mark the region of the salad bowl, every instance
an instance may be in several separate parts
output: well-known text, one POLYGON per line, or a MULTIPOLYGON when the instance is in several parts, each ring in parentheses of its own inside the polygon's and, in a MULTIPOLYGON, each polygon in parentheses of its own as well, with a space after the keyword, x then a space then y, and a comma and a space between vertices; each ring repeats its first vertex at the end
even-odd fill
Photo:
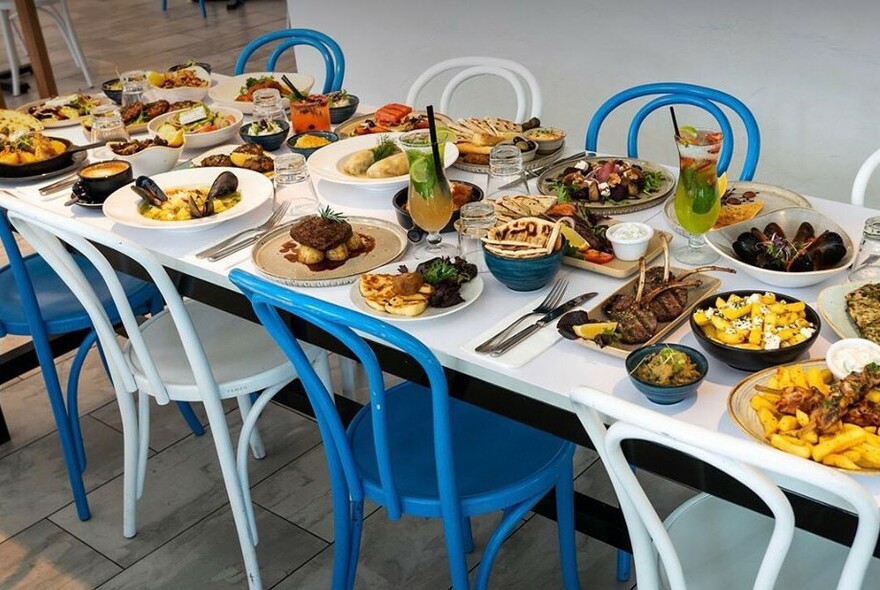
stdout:
POLYGON ((243 113, 237 109, 214 106, 208 109, 210 117, 187 123, 180 124, 181 119, 188 111, 178 111, 165 114, 150 121, 147 128, 148 132, 154 136, 165 136, 168 125, 164 130, 160 129, 167 123, 183 130, 187 148, 205 148, 229 142, 236 136, 243 120, 243 113))

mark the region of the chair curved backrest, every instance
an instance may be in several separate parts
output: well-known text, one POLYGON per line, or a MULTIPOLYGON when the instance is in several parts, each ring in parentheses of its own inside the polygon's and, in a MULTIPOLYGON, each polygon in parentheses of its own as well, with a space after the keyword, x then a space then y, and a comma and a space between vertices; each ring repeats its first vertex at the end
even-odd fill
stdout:
POLYGON ((311 29, 295 28, 276 31, 265 34, 248 43, 241 52, 235 65, 234 74, 239 75, 245 72, 246 63, 253 53, 262 46, 276 42, 281 41, 269 56, 266 69, 274 72, 278 60, 283 52, 298 45, 305 45, 315 48, 323 57, 325 64, 325 79, 322 92, 326 93, 342 90, 345 71, 345 61, 343 53, 338 43, 326 34, 311 29))
POLYGON ((851 196, 851 204, 859 206, 864 206, 868 182, 876 169, 880 163, 880 148, 870 155, 860 167, 854 180, 851 196))
POLYGON ((638 157, 638 136, 641 125, 649 114, 660 108, 677 104, 684 104, 697 107, 707 111, 716 119, 724 136, 724 142, 717 166, 719 175, 726 172, 732 157, 734 145, 733 129, 727 116, 718 106, 720 104, 730 109, 739 116, 746 130, 748 144, 742 170, 740 174, 740 180, 752 180, 757 166, 760 152, 760 134, 756 119, 744 103, 730 94, 711 88, 687 83, 669 82, 660 82, 641 85, 619 92, 604 102, 597 110, 590 121, 585 140, 585 146, 588 151, 597 151, 598 138, 600 127, 611 112, 626 102, 648 96, 659 95, 638 109, 630 124, 627 139, 627 153, 629 157, 638 157))
POLYGON ((837 586, 838 590, 860 588, 880 532, 880 512, 868 491, 850 477, 821 465, 786 454, 771 447, 688 424, 588 387, 577 387, 570 397, 577 413, 607 468, 625 516, 631 539, 640 588, 659 588, 659 572, 654 550, 658 552, 671 586, 685 589, 684 573, 671 538, 625 458, 620 444, 627 440, 647 441, 688 454, 723 471, 749 487, 767 506, 775 518, 773 531, 758 572, 754 589, 773 589, 794 535, 794 514, 789 501, 775 482, 774 477, 803 482, 812 487, 821 481, 823 490, 845 502, 858 516, 858 527, 837 586), (606 429, 602 416, 608 417, 612 425, 606 429))
POLYGON ((407 353, 425 371, 431 392, 436 466, 440 500, 445 518, 452 522, 461 522, 461 511, 455 478, 449 415, 449 402, 446 378, 438 360, 424 344, 412 336, 385 322, 285 288, 235 268, 228 277, 250 300, 259 319, 293 363, 311 402, 324 440, 332 474, 341 468, 346 481, 333 481, 334 494, 347 490, 353 501, 363 501, 364 492, 344 426, 328 392, 310 364, 300 345, 278 312, 283 310, 316 326, 332 335, 353 352, 364 367, 370 389, 372 418, 374 422, 374 440, 385 509, 393 521, 401 516, 401 502, 396 488, 387 431, 387 415, 386 392, 381 368, 374 352, 356 330, 407 353))
POLYGON ((448 114, 452 96, 457 88, 464 82, 472 78, 487 75, 498 76, 508 81, 514 89, 517 99, 516 121, 521 122, 531 117, 540 117, 542 110, 542 95, 536 78, 526 67, 512 60, 491 57, 467 56, 447 60, 431 66, 414 81, 407 94, 406 105, 415 106, 418 96, 426 85, 437 76, 445 72, 460 69, 447 84, 441 96, 440 111, 448 114), (523 80, 528 88, 527 94, 523 80))

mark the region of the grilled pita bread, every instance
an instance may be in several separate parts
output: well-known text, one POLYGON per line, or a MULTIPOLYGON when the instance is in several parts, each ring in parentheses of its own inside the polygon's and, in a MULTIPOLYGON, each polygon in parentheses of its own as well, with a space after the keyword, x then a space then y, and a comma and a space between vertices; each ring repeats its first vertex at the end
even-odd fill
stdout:
POLYGON ((0 139, 6 139, 20 136, 28 132, 39 131, 43 129, 43 124, 37 119, 31 115, 21 112, 5 109, 0 109, 0 139))
POLYGON ((483 241, 487 250, 499 256, 511 258, 528 258, 544 256, 551 253, 561 245, 560 232, 560 224, 533 217, 523 217, 509 222, 491 229, 483 241))
POLYGON ((496 217, 499 222, 505 223, 523 217, 536 217, 542 214, 554 204, 556 203, 556 197, 539 195, 535 196, 529 195, 512 195, 498 199, 493 202, 496 210, 496 217))

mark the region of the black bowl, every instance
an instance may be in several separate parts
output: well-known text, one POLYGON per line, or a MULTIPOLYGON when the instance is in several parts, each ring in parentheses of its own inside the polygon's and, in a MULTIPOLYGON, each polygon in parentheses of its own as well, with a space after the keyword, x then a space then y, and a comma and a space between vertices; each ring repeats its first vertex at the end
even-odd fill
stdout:
POLYGON ((331 123, 335 125, 339 124, 349 119, 356 111, 359 104, 359 98, 353 95, 349 95, 350 104, 343 106, 329 108, 331 123))
POLYGON ((310 148, 304 148, 296 147, 296 143, 301 137, 309 135, 319 137, 328 140, 331 144, 339 139, 339 137, 336 133, 329 131, 307 131, 305 132, 293 135, 288 138, 286 143, 291 152, 303 155, 306 159, 315 152, 325 146, 310 148))
POLYGON ((131 164, 123 160, 106 160, 84 166, 77 174, 79 178, 79 184, 82 191, 76 195, 78 200, 93 204, 103 203, 113 192, 130 183, 134 180, 131 164))
MULTIPOLYGON (((404 229, 409 231, 415 227, 411 217, 406 207, 408 192, 408 188, 403 188, 395 194, 392 201, 396 212, 398 222, 404 229)), ((464 181, 455 180, 450 182, 462 184, 471 187, 472 193, 469 202, 474 202, 482 200, 484 196, 483 190, 475 184, 464 181)), ((455 231, 454 224, 459 218, 459 211, 457 208, 453 213, 451 219, 441 231, 441 233, 446 233, 455 231)))
POLYGON ((169 71, 176 71, 194 66, 199 66, 205 70, 208 74, 212 74, 212 67, 210 64, 203 62, 188 62, 190 63, 178 64, 173 66, 169 68, 169 71))
POLYGON ((101 87, 105 95, 118 105, 121 105, 122 99, 122 90, 120 85, 119 89, 114 89, 110 88, 115 84, 121 84, 120 78, 116 78, 103 82, 101 87))
MULTIPOLYGON (((746 371, 756 371, 774 366, 793 362, 810 348, 818 338, 821 328, 821 321, 818 313, 809 306, 805 304, 805 315, 807 320, 815 326, 815 331, 806 341, 788 347, 770 350, 751 350, 723 344, 710 339, 696 323, 692 313, 690 317, 690 327, 701 347, 712 356, 725 363, 733 368, 746 371)), ((800 300, 780 293, 752 289, 723 292, 711 295, 702 300, 694 307, 694 311, 714 306, 716 298, 728 299, 730 295, 735 294, 742 297, 746 297, 754 293, 771 293, 776 296, 777 300, 782 299, 790 303, 800 300)))
POLYGON ((267 151, 274 151, 279 149, 284 143, 287 138, 290 128, 290 124, 285 121, 276 121, 282 129, 277 133, 266 135, 252 135, 247 132, 251 124, 244 124, 239 129, 239 134, 243 141, 247 143, 254 143, 262 146, 267 151))

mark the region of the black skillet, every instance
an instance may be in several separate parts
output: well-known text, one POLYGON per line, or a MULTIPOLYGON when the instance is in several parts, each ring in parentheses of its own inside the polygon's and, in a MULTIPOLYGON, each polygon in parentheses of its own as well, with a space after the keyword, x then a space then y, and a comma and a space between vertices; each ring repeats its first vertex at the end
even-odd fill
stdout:
POLYGON ((45 136, 50 139, 59 141, 65 144, 67 149, 62 153, 47 159, 31 163, 12 165, 0 163, 0 178, 16 178, 34 176, 53 172, 74 165, 74 154, 98 147, 103 146, 105 142, 94 143, 82 146, 75 146, 68 140, 62 138, 45 136))

